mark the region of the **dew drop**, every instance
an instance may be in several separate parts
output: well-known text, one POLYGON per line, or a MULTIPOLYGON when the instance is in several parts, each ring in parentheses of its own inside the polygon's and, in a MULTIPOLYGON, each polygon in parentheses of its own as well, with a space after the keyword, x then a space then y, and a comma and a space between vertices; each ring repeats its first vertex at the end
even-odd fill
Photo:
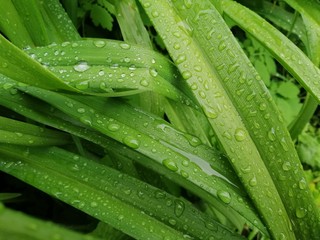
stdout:
POLYGON ((92 126, 92 120, 90 116, 82 116, 81 118, 80 116, 80 121, 85 124, 91 126, 92 126))
POLYGON ((175 43, 173 46, 174 49, 179 50, 181 47, 179 43, 175 43))
POLYGON ((108 128, 109 131, 115 132, 119 130, 120 129, 120 125, 115 123, 110 123, 112 124, 109 124, 107 128, 108 128))
POLYGON ((86 63, 88 62, 80 61, 77 65, 73 66, 73 69, 78 72, 84 72, 90 68, 90 66, 86 63))
POLYGON ((90 206, 93 207, 97 207, 98 205, 98 203, 94 201, 90 203, 90 206))
POLYGON ((185 71, 182 73, 182 77, 186 80, 192 77, 192 73, 189 71, 185 71))
POLYGON ((120 43, 120 47, 123 49, 127 49, 126 50, 131 48, 131 46, 129 44, 125 43, 120 43))
POLYGON ((78 108, 77 111, 79 113, 85 113, 86 110, 83 108, 78 108))
POLYGON ((231 197, 230 193, 222 190, 218 190, 217 194, 220 200, 225 203, 228 204, 231 202, 231 197))
POLYGON ((182 170, 180 172, 181 176, 185 178, 189 178, 189 175, 186 171, 182 170))
POLYGON ((205 115, 209 118, 214 119, 218 117, 218 113, 212 108, 210 107, 206 107, 204 110, 205 115))
POLYGON ((268 137, 270 141, 275 141, 276 139, 275 129, 273 128, 272 127, 268 133, 268 137))
POLYGON ((133 149, 136 149, 140 147, 140 141, 137 139, 131 136, 127 136, 123 138, 123 143, 129 147, 133 149))
POLYGON ((246 138, 246 134, 245 130, 244 130, 240 128, 239 128, 235 130, 235 132, 234 136, 236 140, 236 141, 240 142, 245 140, 246 138))
POLYGON ((158 73, 156 69, 152 68, 149 69, 149 74, 153 77, 157 77, 158 73))
POLYGON ((140 84, 144 87, 148 87, 149 85, 149 81, 145 79, 142 79, 140 82, 140 84))
POLYGON ((101 48, 105 46, 106 44, 107 43, 103 40, 97 40, 92 43, 96 46, 96 47, 101 48))
POLYGON ((156 11, 152 11, 151 15, 156 18, 157 17, 159 16, 159 13, 156 11))
POLYGON ((230 74, 236 71, 236 70, 239 66, 239 64, 237 63, 233 63, 235 64, 231 64, 228 69, 228 73, 230 74))
POLYGON ((176 172, 178 169, 178 167, 176 163, 170 159, 164 159, 166 160, 162 160, 164 161, 162 162, 165 167, 172 171, 176 172))
POLYGON ((282 147, 284 150, 284 151, 288 151, 289 149, 286 141, 285 138, 282 138, 280 141, 280 143, 282 147))
POLYGON ((186 60, 186 55, 184 54, 180 55, 179 55, 176 60, 176 64, 180 64, 186 60))
POLYGON ((306 179, 301 179, 299 182, 299 187, 301 190, 306 189, 307 185, 306 181, 304 180, 306 179))
POLYGON ((254 177, 250 179, 249 184, 252 188, 253 187, 257 185, 257 180, 255 175, 254 177))
POLYGON ((180 217, 183 213, 185 209, 185 205, 183 201, 177 199, 177 200, 174 201, 174 213, 176 217, 180 217))
POLYGON ((259 106, 259 108, 262 112, 263 111, 267 109, 267 105, 265 103, 261 103, 259 106))
POLYGON ((220 43, 218 47, 218 50, 221 51, 223 51, 226 47, 226 45, 224 41, 220 42, 220 43))
POLYGON ((282 165, 282 169, 285 171, 289 171, 291 168, 291 163, 289 162, 284 162, 282 165))
POLYGON ((169 224, 174 225, 172 226, 176 225, 176 220, 172 218, 169 219, 169 224))
POLYGON ((296 214, 297 218, 302 218, 306 216, 307 212, 307 210, 306 209, 302 207, 298 207, 296 210, 296 214))

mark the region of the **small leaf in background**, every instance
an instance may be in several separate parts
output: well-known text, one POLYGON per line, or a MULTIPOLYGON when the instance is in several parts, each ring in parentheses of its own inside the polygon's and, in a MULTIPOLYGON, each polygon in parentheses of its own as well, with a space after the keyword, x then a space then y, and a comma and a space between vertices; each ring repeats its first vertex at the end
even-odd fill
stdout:
POLYGON ((306 180, 307 180, 309 187, 312 193, 317 207, 320 209, 320 171, 313 171, 309 169, 305 171, 306 180))
POLYGON ((298 138, 298 140, 297 151, 302 162, 306 164, 315 169, 320 169, 320 133, 313 126, 309 125, 308 125, 305 130, 298 138))
POLYGON ((258 60, 255 61, 254 64, 255 67, 261 77, 268 88, 270 85, 270 72, 268 70, 266 65, 265 64, 265 63, 258 59, 258 60))
POLYGON ((110 31, 112 30, 113 23, 113 19, 111 15, 108 11, 108 10, 104 8, 99 5, 93 5, 90 14, 90 16, 93 22, 96 26, 100 25, 104 28, 110 31))
POLYGON ((298 114, 302 106, 300 102, 299 93, 299 87, 293 83, 288 81, 276 82, 278 81, 272 81, 269 89, 271 94, 280 110, 283 115, 285 122, 288 124, 295 119, 295 118, 298 114))

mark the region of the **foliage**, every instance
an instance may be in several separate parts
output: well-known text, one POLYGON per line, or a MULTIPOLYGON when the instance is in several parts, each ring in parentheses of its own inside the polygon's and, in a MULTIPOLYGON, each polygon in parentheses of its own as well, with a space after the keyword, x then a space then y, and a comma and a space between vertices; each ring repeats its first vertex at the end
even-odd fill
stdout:
POLYGON ((215 239, 317 239, 320 235, 319 132, 316 128, 318 116, 313 114, 320 100, 320 44, 320 4, 316 1, 305 2, 300 0, 262 1, 203 0, 199 1, 182 0, 166 1, 133 0, 47 1, 34 0, 30 1, 5 1, 0 13, 0 165, 2 184, 0 190, 0 238, 18 239, 215 239), (35 193, 39 203, 30 210, 27 204, 35 193), (49 214, 39 215, 42 209, 56 209, 49 214), (62 226, 44 220, 55 221, 62 226), (60 210, 62 217, 56 217, 60 210))

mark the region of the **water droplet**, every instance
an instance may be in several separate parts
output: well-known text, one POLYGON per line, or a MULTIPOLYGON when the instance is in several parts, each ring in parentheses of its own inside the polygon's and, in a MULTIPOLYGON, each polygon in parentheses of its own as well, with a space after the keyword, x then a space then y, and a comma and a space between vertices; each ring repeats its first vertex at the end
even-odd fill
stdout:
POLYGON ((236 61, 236 63, 230 65, 228 69, 228 73, 230 74, 236 71, 236 70, 239 66, 239 65, 236 61))
POLYGON ((291 163, 289 162, 284 162, 282 165, 282 169, 285 171, 289 171, 291 168, 291 163))
POLYGON ((257 180, 255 175, 254 174, 253 178, 250 179, 249 184, 249 185, 253 187, 257 185, 257 180))
POLYGON ((226 131, 221 135, 224 137, 230 140, 232 139, 232 135, 227 131, 226 131))
POLYGON ((77 111, 79 113, 85 113, 86 110, 83 108, 78 108, 77 111))
POLYGON ((89 85, 88 81, 84 81, 77 83, 75 86, 76 88, 80 90, 84 90, 88 89, 89 85))
POLYGON ((146 79, 142 79, 140 82, 140 84, 144 87, 148 87, 149 85, 149 81, 146 79))
POLYGON ((218 190, 217 194, 220 200, 225 203, 228 204, 231 202, 231 197, 230 193, 222 190, 218 190))
POLYGON ((204 91, 200 90, 199 92, 199 96, 203 99, 207 98, 206 97, 206 95, 204 91))
POLYGON ((97 207, 98 205, 98 203, 94 201, 90 203, 90 206, 93 207, 97 207))
POLYGON ((137 139, 131 136, 127 136, 123 138, 123 143, 129 147, 133 149, 136 149, 140 147, 140 141, 137 139))
POLYGON ((235 139, 239 142, 244 141, 246 138, 246 134, 245 130, 244 130, 240 128, 239 128, 235 130, 235 134, 234 135, 235 139))
POLYGON ((176 225, 176 220, 172 218, 169 219, 169 224, 174 225, 172 226, 176 225))
POLYGON ((159 15, 158 11, 152 11, 151 15, 156 18, 156 17, 160 16, 159 15))
POLYGON ((99 76, 101 76, 105 75, 105 72, 102 70, 101 69, 98 73, 99 76))
POLYGON ((205 115, 209 118, 214 119, 218 117, 218 113, 212 108, 210 107, 206 107, 204 110, 205 115))
POLYGON ((78 62, 78 64, 74 66, 73 67, 74 70, 78 72, 83 72, 89 69, 91 67, 86 63, 88 62, 80 61, 82 62, 78 62))
POLYGON ((192 78, 192 73, 189 71, 185 71, 182 73, 182 77, 186 80, 190 78, 191 76, 192 78))
POLYGON ((82 116, 81 118, 80 116, 80 121, 85 124, 91 126, 92 126, 92 120, 90 116, 82 116))
POLYGON ((108 125, 108 130, 114 132, 118 131, 120 129, 120 125, 115 123, 112 123, 108 125))
POLYGON ((186 55, 184 54, 180 55, 179 55, 176 60, 176 62, 175 60, 176 64, 180 64, 186 60, 186 55))
POLYGON ((280 143, 282 147, 285 151, 288 151, 289 149, 286 141, 284 137, 282 139, 281 137, 280 143))
POLYGON ((301 179, 299 182, 299 187, 301 190, 306 189, 307 185, 306 180, 305 179, 301 179))
POLYGON ((266 110, 267 106, 265 103, 262 103, 259 105, 259 109, 262 111, 266 110))
POLYGON ((120 47, 123 49, 127 49, 126 50, 131 48, 131 46, 129 44, 125 43, 120 43, 120 47))
POLYGON ((166 193, 160 190, 156 190, 155 195, 156 198, 159 199, 164 199, 166 197, 166 193))
POLYGON ((103 40, 97 40, 92 43, 97 47, 101 48, 105 46, 106 44, 107 43, 103 40))
POLYGON ((177 50, 179 50, 181 47, 179 43, 174 43, 173 48, 177 50))
POLYGON ((198 89, 198 85, 196 83, 192 83, 191 88, 193 90, 197 90, 198 89))
POLYGON ((226 45, 224 41, 221 41, 218 47, 218 48, 219 51, 223 51, 226 47, 226 45))
POLYGON ((153 77, 157 77, 158 73, 156 69, 152 68, 149 69, 149 74, 153 77))
POLYGON ((298 207, 296 210, 296 215, 298 218, 302 218, 306 216, 307 212, 307 209, 306 209, 302 207, 298 207))
POLYGON ((186 171, 182 170, 180 172, 181 176, 185 178, 189 178, 189 175, 186 171))
POLYGON ((183 213, 185 209, 185 205, 183 201, 177 199, 177 200, 174 201, 174 212, 176 216, 176 217, 180 217, 183 213))
POLYGON ((164 159, 166 160, 162 160, 164 161, 162 162, 165 167, 172 171, 176 172, 178 169, 178 167, 176 163, 170 159, 164 159))
POLYGON ((270 141, 275 141, 276 139, 275 129, 273 128, 272 127, 268 133, 268 137, 270 141))

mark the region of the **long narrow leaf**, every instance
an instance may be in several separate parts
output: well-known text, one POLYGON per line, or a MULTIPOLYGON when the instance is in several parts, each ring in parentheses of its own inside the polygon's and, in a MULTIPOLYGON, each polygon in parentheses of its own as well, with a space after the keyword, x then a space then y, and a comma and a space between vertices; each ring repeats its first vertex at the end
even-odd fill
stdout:
MULTIPOLYGON (((231 78, 225 77, 220 77, 212 67, 209 56, 216 56, 214 49, 224 49, 225 40, 228 36, 227 26, 220 15, 209 1, 202 1, 195 4, 179 1, 152 2, 141 0, 142 5, 164 41, 169 52, 198 101, 209 120, 213 129, 228 155, 235 170, 263 218, 271 234, 276 238, 286 237, 294 240, 294 236, 289 226, 289 220, 277 190, 249 133, 232 101, 222 85, 231 78), (211 34, 217 34, 217 40, 222 44, 208 47, 211 34), (284 214, 278 215, 272 214, 279 211, 284 214)), ((214 60, 224 61, 229 58, 234 61, 235 56, 231 50, 214 60)), ((231 75, 239 67, 236 61, 226 67, 231 75)), ((239 80, 245 83, 246 78, 239 80)), ((251 95, 247 101, 251 99, 254 94, 251 95)))
POLYGON ((73 154, 57 148, 20 148, 8 145, 0 145, 0 152, 3 154, 2 159, 7 160, 11 158, 22 161, 21 163, 9 162, 2 163, 1 169, 20 178, 58 198, 108 223, 132 236, 148 236, 154 239, 160 239, 163 234, 172 239, 182 239, 183 233, 195 238, 199 238, 210 235, 217 237, 226 234, 229 239, 240 239, 240 236, 233 234, 229 231, 215 223, 205 215, 198 211, 189 203, 182 199, 178 199, 147 184, 108 168, 73 154), (35 171, 34 178, 24 175, 23 172, 30 175, 30 171, 35 171), (53 185, 57 176, 61 178, 57 185, 53 185), (91 194, 84 196, 85 191, 91 189, 91 194), (211 223, 214 227, 208 228, 205 222, 211 223), (38 180, 47 179, 45 185, 38 180), (25 151, 29 152, 26 157, 25 151), (79 196, 83 196, 80 201, 79 196), (149 230, 154 228, 154 232, 149 230), (165 204, 169 202, 173 204, 165 204), (128 221, 121 221, 124 219, 128 221))

